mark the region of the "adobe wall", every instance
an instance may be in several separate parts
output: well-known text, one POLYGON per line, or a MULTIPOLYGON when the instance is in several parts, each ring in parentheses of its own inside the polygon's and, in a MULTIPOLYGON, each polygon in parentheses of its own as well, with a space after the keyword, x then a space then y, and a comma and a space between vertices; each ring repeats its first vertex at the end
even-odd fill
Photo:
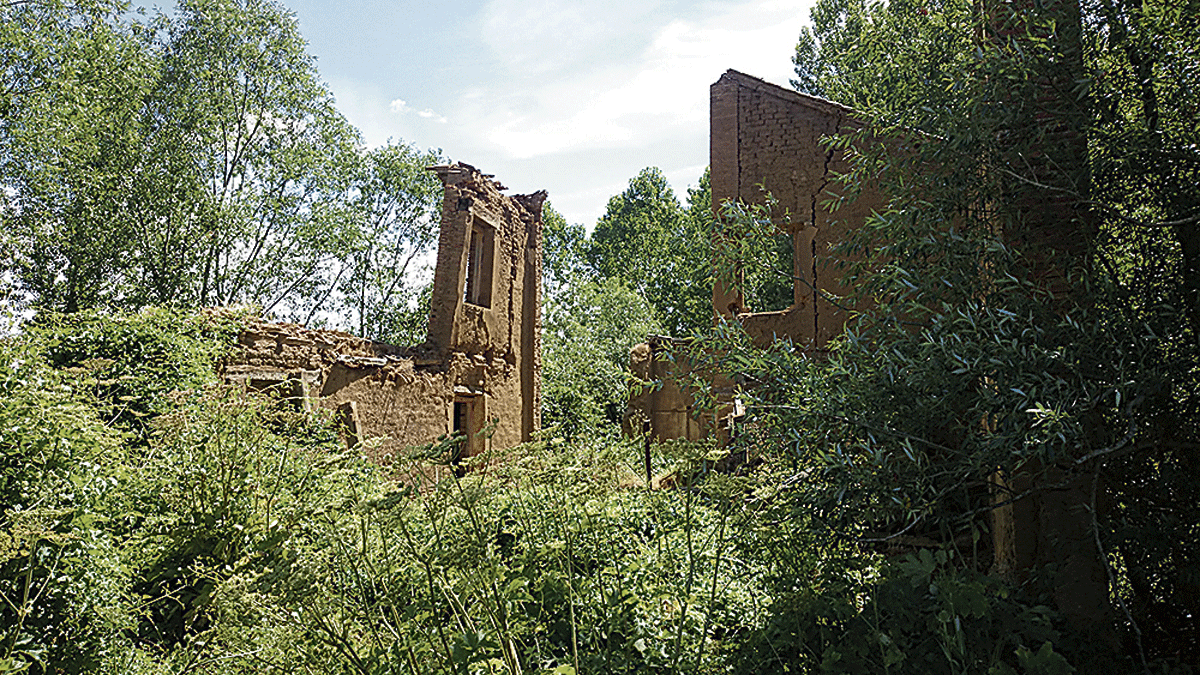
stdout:
POLYGON ((503 187, 467 164, 433 167, 445 186, 428 336, 423 344, 407 348, 373 342, 338 331, 312 330, 290 324, 253 322, 241 332, 238 351, 224 367, 225 379, 256 389, 273 388, 303 408, 324 407, 343 417, 351 441, 374 439, 369 453, 380 462, 411 447, 429 443, 459 428, 470 437, 465 454, 475 454, 489 448, 504 449, 529 440, 540 425, 540 354, 541 209, 546 193, 511 197, 502 194, 503 187), (495 422, 491 438, 475 437, 476 432, 495 422), (478 234, 486 230, 486 242, 478 234))
POLYGON ((710 161, 714 213, 726 202, 765 203, 765 189, 778 201, 777 224, 794 236, 794 282, 793 306, 780 312, 755 312, 764 308, 748 307, 740 290, 717 285, 713 291, 714 313, 730 317, 737 315, 750 333, 765 342, 775 337, 788 337, 807 347, 824 348, 842 329, 848 313, 829 301, 829 296, 845 296, 837 262, 828 250, 884 203, 881 196, 869 188, 832 214, 820 205, 843 190, 833 176, 850 168, 842 153, 824 150, 819 144, 820 138, 859 127, 854 111, 830 101, 801 94, 730 69, 710 89, 710 161))
POLYGON ((649 336, 648 341, 634 346, 630 354, 632 374, 642 382, 662 384, 656 388, 643 388, 630 398, 624 425, 626 433, 631 435, 648 431, 655 442, 675 439, 698 440, 708 435, 714 423, 695 409, 696 402, 692 394, 681 384, 680 369, 675 362, 664 358, 666 352, 679 345, 679 341, 660 336, 649 336))
POLYGON ((432 358, 444 360, 456 352, 481 356, 490 366, 506 372, 489 401, 489 414, 501 417, 497 441, 501 438, 527 438, 540 427, 541 241, 541 212, 546 192, 510 197, 501 194, 503 186, 469 166, 461 163, 450 166, 433 167, 445 186, 437 265, 435 272, 427 347, 432 358), (491 252, 484 255, 491 270, 481 282, 486 288, 481 298, 467 299, 472 233, 477 227, 492 231, 491 252))

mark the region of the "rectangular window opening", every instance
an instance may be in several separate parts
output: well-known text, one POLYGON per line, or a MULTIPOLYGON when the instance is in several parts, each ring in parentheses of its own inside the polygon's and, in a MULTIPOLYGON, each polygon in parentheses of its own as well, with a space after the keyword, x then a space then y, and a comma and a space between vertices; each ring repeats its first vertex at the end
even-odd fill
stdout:
POLYGON ((490 308, 494 259, 494 229, 482 223, 477 223, 472 226, 469 244, 466 277, 464 288, 464 301, 481 307, 490 308))

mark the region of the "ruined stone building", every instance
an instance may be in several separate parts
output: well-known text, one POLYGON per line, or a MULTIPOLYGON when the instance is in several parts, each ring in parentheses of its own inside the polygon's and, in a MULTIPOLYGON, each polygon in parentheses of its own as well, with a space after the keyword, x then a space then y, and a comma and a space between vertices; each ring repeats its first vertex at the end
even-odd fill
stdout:
MULTIPOLYGON (((716 284, 713 290, 713 315, 739 321, 756 341, 763 345, 775 339, 788 339, 812 353, 820 353, 842 330, 848 312, 834 299, 845 294, 836 260, 829 253, 830 247, 882 205, 882 197, 869 186, 861 188, 859 196, 832 214, 821 205, 843 189, 833 176, 850 168, 840 152, 824 150, 819 139, 861 125, 852 110, 830 101, 786 89, 730 69, 710 88, 710 164, 713 207, 715 213, 728 201, 764 205, 768 192, 777 202, 773 215, 781 229, 791 237, 793 252, 793 293, 790 307, 768 311, 749 306, 741 288, 716 284)), ((677 385, 673 363, 653 357, 672 347, 666 338, 655 338, 633 349, 632 370, 644 380, 663 382, 661 389, 640 394, 630 402, 635 415, 645 420, 652 435, 657 439, 684 438, 696 440, 727 429, 729 417, 739 413, 730 395, 731 383, 713 383, 719 395, 730 403, 712 419, 695 413, 692 397, 677 385)))
POLYGON ((472 456, 491 448, 504 449, 529 440, 540 425, 540 358, 541 212, 546 193, 508 197, 500 192, 505 188, 469 165, 460 164, 432 167, 445 185, 427 340, 418 346, 402 347, 373 342, 336 331, 312 330, 289 324, 256 323, 241 333, 238 350, 224 369, 225 379, 256 389, 281 389, 299 406, 328 408, 341 417, 350 443, 376 439, 366 447, 377 461, 458 431, 467 436, 463 455, 472 456))

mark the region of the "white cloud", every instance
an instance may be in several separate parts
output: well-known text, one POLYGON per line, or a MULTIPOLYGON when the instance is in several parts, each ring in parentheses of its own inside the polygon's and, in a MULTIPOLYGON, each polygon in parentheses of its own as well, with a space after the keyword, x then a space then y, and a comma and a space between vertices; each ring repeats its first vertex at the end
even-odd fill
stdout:
POLYGON ((394 113, 382 88, 374 83, 365 82, 357 78, 334 78, 329 79, 330 88, 336 94, 336 105, 339 111, 358 128, 366 145, 370 147, 382 146, 390 139, 411 139, 413 130, 408 120, 394 113))
POLYGON ((565 6, 546 0, 517 8, 516 0, 494 0, 485 11, 484 40, 503 69, 511 73, 532 65, 536 73, 520 81, 520 97, 498 88, 460 100, 461 112, 471 128, 481 130, 482 141, 511 157, 523 158, 591 148, 635 146, 654 136, 707 134, 708 86, 730 67, 785 83, 790 73, 790 56, 807 12, 808 0, 759 0, 749 3, 708 5, 703 15, 672 19, 659 10, 660 2, 623 3, 615 7, 588 2, 565 6), (553 17, 540 24, 530 21, 534 14, 553 17))
POLYGON ((420 117, 430 119, 439 123, 444 123, 448 122, 447 118, 436 113, 430 109, 425 109, 416 113, 420 117))
POLYGON ((404 114, 411 113, 415 114, 419 117, 443 124, 448 122, 447 118, 428 108, 420 110, 417 110, 408 105, 403 99, 394 99, 389 105, 389 109, 393 112, 404 114))

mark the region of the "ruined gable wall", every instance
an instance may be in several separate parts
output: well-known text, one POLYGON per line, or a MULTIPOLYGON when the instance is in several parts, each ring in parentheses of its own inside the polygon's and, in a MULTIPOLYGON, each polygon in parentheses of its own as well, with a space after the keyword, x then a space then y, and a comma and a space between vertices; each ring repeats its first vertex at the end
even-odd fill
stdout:
POLYGON ((524 320, 527 258, 536 251, 540 263, 540 199, 534 208, 520 200, 503 195, 495 181, 462 164, 449 167, 435 167, 445 186, 435 285, 431 305, 429 343, 439 352, 462 351, 500 356, 521 353, 521 331, 524 320), (487 304, 465 301, 472 232, 477 226, 490 230, 492 271, 488 280, 487 304))
MULTIPOLYGON (((765 203, 765 188, 778 202, 777 223, 794 234, 794 275, 810 283, 795 282, 792 308, 778 312, 762 312, 741 318, 751 333, 767 341, 773 336, 789 336, 797 342, 821 348, 841 332, 847 314, 811 288, 810 284, 834 296, 844 295, 836 260, 828 253, 830 246, 842 239, 850 228, 860 225, 884 200, 870 189, 832 215, 820 204, 842 191, 832 175, 850 168, 840 153, 826 151, 819 145, 820 138, 858 125, 852 110, 828 101, 791 91, 735 71, 727 71, 711 88, 710 156, 714 210, 727 201, 765 203)), ((714 288, 714 312, 724 315, 762 308, 746 307, 739 291, 718 286, 714 288)))
POLYGON ((437 268, 432 296, 428 348, 442 360, 460 353, 483 359, 491 375, 488 380, 485 405, 487 417, 500 419, 491 442, 503 448, 528 440, 540 426, 540 371, 541 211, 546 193, 509 197, 499 191, 505 188, 468 165, 434 167, 445 186, 437 268), (479 268, 472 270, 472 233, 488 233, 483 241, 476 241, 476 253, 491 272, 480 275, 479 268), (472 301, 469 281, 474 271, 477 283, 486 283, 485 302, 472 301), (487 251, 479 251, 479 245, 486 245, 487 251))
MULTIPOLYGON (((367 450, 372 459, 382 461, 409 448, 431 442, 452 431, 452 407, 457 392, 472 392, 486 395, 491 405, 485 406, 489 414, 504 415, 513 399, 521 397, 516 368, 502 360, 490 360, 480 355, 454 353, 444 362, 431 363, 415 354, 421 351, 372 342, 337 331, 312 330, 291 324, 259 322, 248 324, 239 337, 239 348, 223 371, 227 380, 255 389, 272 388, 301 407, 339 411, 347 404, 354 403, 359 439, 384 439, 367 450)), ((519 409, 515 421, 501 422, 490 442, 496 447, 509 447, 522 443, 519 409)))

